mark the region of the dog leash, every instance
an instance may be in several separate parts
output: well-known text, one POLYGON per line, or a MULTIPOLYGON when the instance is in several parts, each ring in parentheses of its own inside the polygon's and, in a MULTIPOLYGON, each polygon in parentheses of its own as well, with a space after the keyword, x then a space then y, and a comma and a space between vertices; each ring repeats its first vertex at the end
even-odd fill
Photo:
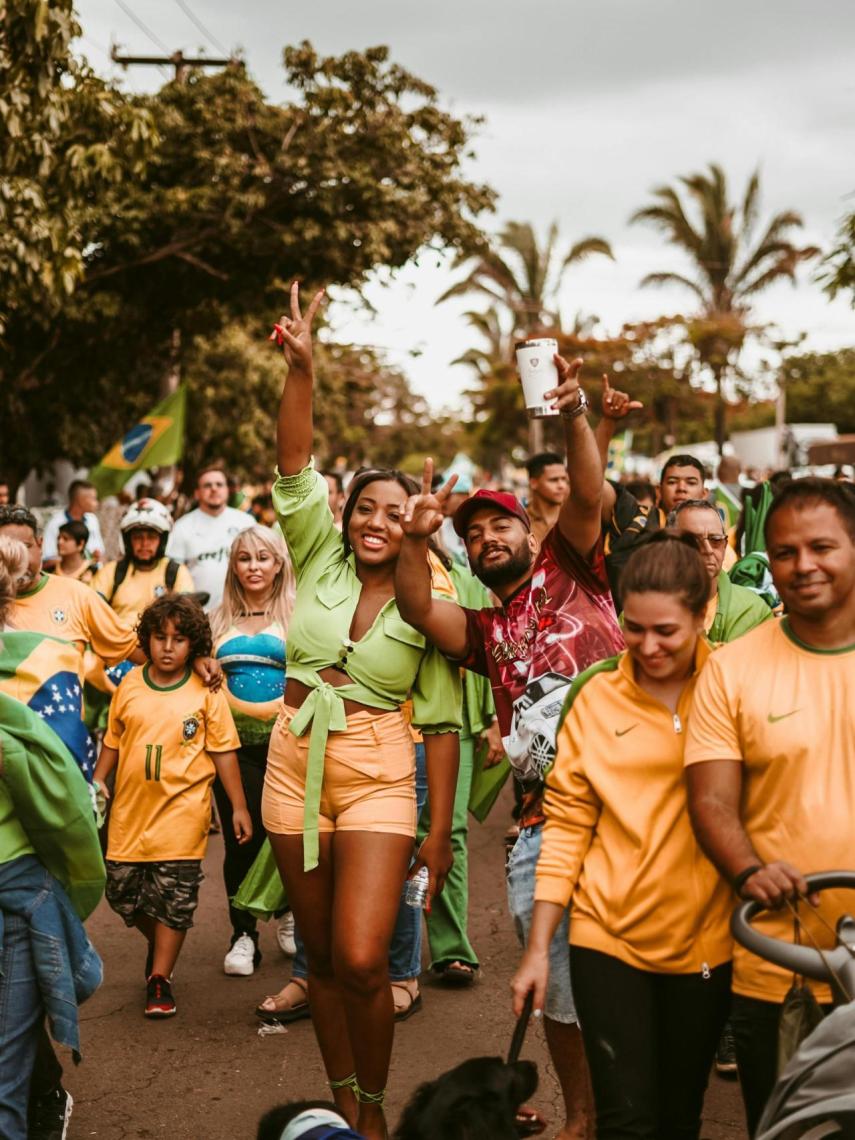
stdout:
POLYGON ((534 996, 534 991, 530 990, 525 999, 522 1011, 516 1023, 507 1060, 508 1064, 515 1063, 519 1058, 532 1012, 534 996))

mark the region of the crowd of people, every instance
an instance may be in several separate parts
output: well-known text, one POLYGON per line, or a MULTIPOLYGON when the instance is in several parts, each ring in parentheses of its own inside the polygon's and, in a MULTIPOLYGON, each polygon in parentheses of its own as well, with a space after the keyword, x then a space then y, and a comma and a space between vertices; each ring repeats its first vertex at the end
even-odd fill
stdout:
MULTIPOLYGON (((387 1137, 384 1103, 395 1025, 421 1009, 422 911, 411 904, 415 877, 426 875, 429 969, 451 987, 477 984, 480 958, 468 935, 468 816, 490 810, 507 769, 515 791, 507 864, 508 909, 523 953, 512 982, 513 1012, 534 1005, 564 1098, 561 1140, 697 1139, 710 1071, 737 1072, 752 1137, 776 1080, 792 977, 732 942, 729 917, 740 898, 769 908, 766 930, 792 940, 794 908, 808 938, 830 947, 841 897, 809 894, 807 873, 852 867, 855 802, 855 492, 842 481, 780 476, 749 489, 726 463, 716 484, 691 453, 672 454, 657 486, 605 479, 609 439, 638 404, 605 380, 595 429, 580 384, 583 362, 555 358, 559 384, 548 396, 563 425, 565 450, 531 457, 526 504, 509 489, 435 475, 429 460, 419 481, 398 471, 363 467, 349 479, 314 468, 312 327, 322 293, 303 312, 295 285, 289 313, 273 329, 287 366, 277 428, 277 469, 269 501, 230 507, 230 477, 217 463, 197 473, 194 508, 177 518, 153 495, 133 501, 121 520, 122 555, 107 560, 92 485, 79 479, 43 531, 27 506, 0 502, 0 1135, 11 1140, 65 1137, 72 1107, 53 1042, 81 1051, 76 1008, 99 984, 102 964, 83 924, 101 898, 139 935, 142 1012, 153 1019, 177 1014, 173 971, 197 907, 209 831, 223 828, 223 972, 250 977, 259 964, 258 922, 276 920, 278 945, 293 961, 290 980, 255 1009, 268 1022, 311 1018, 333 1100, 306 1110, 304 1124, 329 1126, 324 1135, 387 1137), (751 525, 727 508, 744 497, 751 525)), ((521 1135, 543 1128, 536 1109, 522 1105, 515 1121, 521 1135)), ((832 992, 816 984, 813 997, 825 1009, 832 992)), ((300 1137, 291 1112, 282 1135, 300 1137)))

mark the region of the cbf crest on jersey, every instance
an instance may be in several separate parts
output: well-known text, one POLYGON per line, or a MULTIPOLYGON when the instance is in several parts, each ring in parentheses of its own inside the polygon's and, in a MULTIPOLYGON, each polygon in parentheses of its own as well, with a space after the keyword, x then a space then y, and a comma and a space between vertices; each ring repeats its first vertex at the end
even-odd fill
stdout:
POLYGON ((201 725, 202 717, 202 713, 195 713, 183 719, 182 730, 182 739, 184 743, 189 743, 195 739, 201 725))
POLYGON ((52 620, 57 624, 64 624, 67 619, 67 614, 62 608, 59 607, 52 609, 51 614, 52 620))

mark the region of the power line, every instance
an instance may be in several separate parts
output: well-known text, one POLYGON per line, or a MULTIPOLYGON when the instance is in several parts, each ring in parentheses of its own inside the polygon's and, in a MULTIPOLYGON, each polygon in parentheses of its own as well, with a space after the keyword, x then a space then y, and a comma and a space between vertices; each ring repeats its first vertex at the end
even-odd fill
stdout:
POLYGON ((116 0, 117 4, 120 8, 137 26, 147 37, 154 44, 165 54, 170 54, 169 49, 167 47, 128 6, 123 0, 116 0))
POLYGON ((81 39, 95 49, 100 52, 110 60, 111 58, 110 52, 100 44, 95 41, 86 34, 81 32, 81 39))
POLYGON ((209 42, 210 44, 224 55, 229 54, 226 48, 210 33, 206 27, 190 8, 186 0, 174 0, 179 7, 209 42))

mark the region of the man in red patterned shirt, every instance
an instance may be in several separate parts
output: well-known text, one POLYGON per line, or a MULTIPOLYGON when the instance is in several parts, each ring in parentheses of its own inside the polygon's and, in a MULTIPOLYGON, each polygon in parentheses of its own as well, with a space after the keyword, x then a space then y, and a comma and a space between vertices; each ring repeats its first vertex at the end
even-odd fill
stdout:
MULTIPOLYGON (((449 657, 490 678, 506 751, 524 792, 520 834, 508 864, 509 906, 522 941, 527 935, 533 904, 534 874, 541 841, 543 778, 554 757, 556 727, 572 679, 593 664, 620 651, 623 643, 606 576, 601 534, 602 466, 596 442, 587 420, 587 401, 578 382, 581 359, 571 364, 556 356, 560 387, 546 394, 563 417, 571 490, 556 523, 539 548, 526 511, 512 494, 480 490, 454 513, 454 529, 464 540, 473 572, 502 601, 499 607, 476 611, 431 596, 426 540, 441 525, 443 501, 454 487, 451 480, 436 495, 430 492, 432 465, 427 463, 421 494, 408 501, 402 522, 405 538, 396 570, 396 597, 401 615, 449 657)), ((564 1095, 567 1119, 560 1140, 582 1140, 590 1135, 592 1112, 584 1054, 570 987, 567 916, 550 948, 550 979, 545 1011, 546 1037, 564 1095)))

